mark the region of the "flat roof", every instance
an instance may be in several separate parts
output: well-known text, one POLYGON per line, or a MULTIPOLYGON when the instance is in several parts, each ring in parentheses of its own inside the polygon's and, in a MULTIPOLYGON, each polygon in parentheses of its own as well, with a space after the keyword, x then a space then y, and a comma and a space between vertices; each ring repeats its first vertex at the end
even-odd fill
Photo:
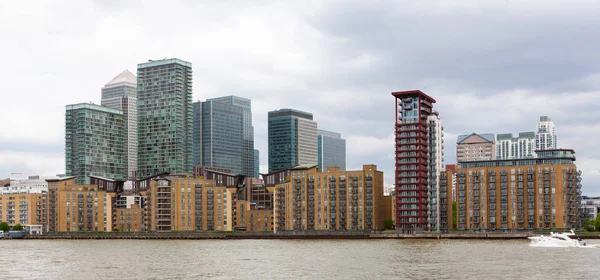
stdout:
POLYGON ((76 104, 66 105, 66 110, 70 110, 87 109, 116 114, 123 114, 123 111, 117 109, 106 107, 99 105, 91 103, 80 103, 76 104))
POLYGON ((169 58, 171 59, 153 60, 149 60, 148 62, 140 63, 137 65, 138 69, 158 66, 170 64, 178 64, 189 67, 193 67, 191 63, 177 58, 169 58))
POLYGON ((392 92, 392 95, 396 97, 410 96, 415 95, 419 95, 426 98, 427 99, 432 103, 436 103, 436 100, 429 96, 423 92, 419 90, 411 90, 407 91, 404 91, 392 92))

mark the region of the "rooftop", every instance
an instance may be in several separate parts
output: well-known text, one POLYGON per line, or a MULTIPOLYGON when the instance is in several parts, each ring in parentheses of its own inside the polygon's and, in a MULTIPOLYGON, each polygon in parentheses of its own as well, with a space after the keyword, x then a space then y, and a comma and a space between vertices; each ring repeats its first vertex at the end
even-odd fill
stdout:
POLYGON ((494 135, 495 134, 487 133, 481 134, 473 133, 469 135, 459 135, 457 138, 457 144, 459 144, 469 137, 472 136, 478 136, 491 143, 495 142, 494 135))
POLYGON ((396 97, 413 96, 417 95, 425 98, 429 100, 428 101, 432 103, 436 103, 436 100, 419 90, 408 90, 410 91, 406 91, 392 92, 392 95, 396 97))
POLYGON ((137 81, 136 76, 126 69, 106 84, 105 87, 113 86, 117 85, 126 84, 137 86, 137 81))
POLYGON ((87 109, 117 114, 123 114, 123 111, 116 109, 106 107, 91 103, 80 103, 76 104, 66 105, 66 111, 70 110, 87 109))
POLYGON ((175 58, 167 59, 166 57, 165 59, 159 60, 148 60, 148 62, 138 64, 138 69, 158 66, 172 64, 178 64, 189 67, 192 67, 192 63, 175 58))

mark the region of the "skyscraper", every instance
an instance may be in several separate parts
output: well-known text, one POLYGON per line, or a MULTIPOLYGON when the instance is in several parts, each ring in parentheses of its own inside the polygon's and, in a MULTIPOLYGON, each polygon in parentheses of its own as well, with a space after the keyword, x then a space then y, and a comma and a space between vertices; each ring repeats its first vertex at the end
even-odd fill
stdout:
POLYGON ((292 109, 281 109, 268 112, 268 158, 269 172, 280 170, 297 166, 303 164, 318 164, 317 123, 313 119, 313 114, 292 109))
POLYGON ((555 126, 550 117, 546 116, 541 116, 539 121, 536 126, 536 150, 548 150, 557 148, 557 141, 555 133, 555 126))
POLYGON ((101 105, 107 107, 122 110, 125 121, 124 133, 125 143, 126 178, 133 179, 132 174, 137 168, 138 147, 137 114, 137 89, 136 76, 127 70, 124 70, 104 86, 101 91, 102 92, 101 105))
POLYGON ((254 178, 254 130, 252 123, 251 100, 235 96, 227 96, 223 97, 210 99, 204 102, 194 102, 194 163, 198 165, 218 167, 231 169, 234 174, 242 174, 254 178))
POLYGON ((333 132, 322 130, 318 130, 318 163, 320 168, 325 172, 327 167, 339 167, 341 172, 346 170, 346 140, 341 138, 341 134, 333 132))
POLYGON ((445 188, 441 189, 439 185, 439 177, 443 162, 442 140, 443 134, 443 128, 437 112, 432 110, 434 99, 419 90, 391 93, 395 98, 396 116, 395 123, 396 199, 397 203, 396 218, 396 229, 406 233, 415 233, 423 231, 440 231, 440 209, 439 196, 447 196, 445 188))
POLYGON ((254 178, 260 178, 260 165, 259 150, 255 149, 254 149, 254 178))
POLYGON ((192 136, 193 132, 192 85, 192 67, 191 63, 175 58, 154 61, 138 64, 137 92, 138 96, 138 164, 137 177, 145 177, 164 172, 179 173, 192 173, 192 136))
POLYGON ((66 170, 66 176, 76 176, 77 184, 90 184, 90 176, 98 176, 118 180, 125 180, 126 176, 124 131, 125 121, 122 111, 88 103, 66 105, 66 129, 65 134, 66 144, 65 148, 66 170))

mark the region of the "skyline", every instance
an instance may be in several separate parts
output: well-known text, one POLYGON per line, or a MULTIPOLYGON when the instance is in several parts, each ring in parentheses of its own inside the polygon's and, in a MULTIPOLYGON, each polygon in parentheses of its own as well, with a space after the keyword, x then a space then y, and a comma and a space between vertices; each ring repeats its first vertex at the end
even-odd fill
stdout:
POLYGON ((437 100, 436 107, 444 124, 445 164, 455 163, 456 135, 476 133, 511 133, 534 130, 540 115, 551 116, 555 124, 559 148, 575 149, 577 158, 576 164, 583 172, 583 195, 600 195, 600 154, 592 141, 600 136, 600 99, 600 55, 595 53, 594 31, 600 26, 600 20, 594 17, 600 10, 592 1, 579 1, 566 6, 557 1, 548 2, 543 6, 507 1, 474 4, 464 1, 454 4, 402 2, 396 6, 344 2, 344 10, 336 6, 262 2, 263 6, 251 6, 244 2, 208 3, 202 8, 192 3, 174 2, 163 10, 154 11, 131 2, 85 3, 60 1, 29 7, 24 3, 7 3, 0 13, 1 34, 11 39, 2 48, 7 55, 1 74, 9 83, 1 83, 0 88, 8 103, 0 123, 0 178, 8 178, 13 171, 31 175, 52 175, 64 172, 64 105, 91 101, 100 105, 101 87, 125 69, 135 72, 135 66, 150 59, 174 56, 194 64, 193 101, 231 95, 252 99, 255 131, 255 148, 260 151, 261 173, 267 173, 267 112, 278 109, 291 108, 312 113, 320 128, 341 133, 347 140, 347 167, 351 170, 366 164, 376 164, 385 173, 385 185, 392 184, 394 174, 393 91, 420 89, 437 100), (191 27, 174 31, 153 19, 170 16, 165 11, 183 18, 191 27), (171 31, 166 40, 153 35, 171 31))

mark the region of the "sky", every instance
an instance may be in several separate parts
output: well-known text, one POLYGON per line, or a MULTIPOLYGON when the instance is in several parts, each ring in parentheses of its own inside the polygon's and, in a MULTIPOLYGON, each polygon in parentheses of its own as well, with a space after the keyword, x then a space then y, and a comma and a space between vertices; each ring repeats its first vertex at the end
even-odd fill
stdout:
POLYGON ((583 195, 600 195, 600 87, 600 4, 595 0, 546 0, 358 1, 234 1, 132 1, 108 0, 85 1, 1 1, 0 6, 0 51, 3 55, 0 70, 0 94, 4 106, 0 115, 0 178, 8 178, 13 171, 30 175, 52 175, 64 173, 64 133, 65 105, 83 102, 100 103, 100 88, 126 68, 135 74, 138 64, 151 59, 180 58, 193 64, 193 101, 228 95, 235 95, 251 99, 255 132, 255 148, 260 150, 261 172, 267 172, 267 112, 275 109, 292 108, 313 113, 320 129, 338 132, 347 140, 347 170, 361 169, 363 164, 376 164, 384 173, 386 184, 393 184, 394 162, 394 99, 390 92, 419 89, 436 99, 434 106, 443 121, 445 164, 456 162, 456 137, 461 134, 533 131, 540 115, 550 116, 555 123, 559 147, 576 150, 578 168, 583 171, 583 195))

